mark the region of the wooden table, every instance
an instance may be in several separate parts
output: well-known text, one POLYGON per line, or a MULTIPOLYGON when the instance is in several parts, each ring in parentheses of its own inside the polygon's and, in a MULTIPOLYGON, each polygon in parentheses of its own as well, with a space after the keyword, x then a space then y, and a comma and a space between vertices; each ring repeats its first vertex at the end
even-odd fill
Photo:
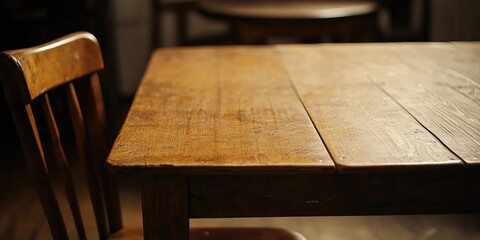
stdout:
POLYGON ((480 43, 386 43, 380 44, 299 45, 176 48, 157 50, 153 54, 130 111, 108 159, 108 168, 118 173, 127 173, 145 180, 142 198, 145 238, 150 239, 188 239, 189 218, 263 216, 300 216, 390 214, 480 213, 480 43))

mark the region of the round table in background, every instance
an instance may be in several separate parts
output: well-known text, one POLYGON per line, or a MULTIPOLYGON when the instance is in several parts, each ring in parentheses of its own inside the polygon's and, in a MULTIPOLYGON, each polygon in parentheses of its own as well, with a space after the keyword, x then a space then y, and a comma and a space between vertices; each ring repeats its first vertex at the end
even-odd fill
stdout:
POLYGON ((226 20, 231 22, 237 43, 249 44, 266 42, 270 37, 296 37, 300 38, 311 37, 319 39, 327 38, 332 41, 339 42, 357 42, 374 41, 376 32, 376 15, 378 8, 376 1, 365 0, 349 1, 339 0, 335 1, 275 0, 252 1, 238 0, 203 0, 198 2, 199 9, 207 15, 226 20))

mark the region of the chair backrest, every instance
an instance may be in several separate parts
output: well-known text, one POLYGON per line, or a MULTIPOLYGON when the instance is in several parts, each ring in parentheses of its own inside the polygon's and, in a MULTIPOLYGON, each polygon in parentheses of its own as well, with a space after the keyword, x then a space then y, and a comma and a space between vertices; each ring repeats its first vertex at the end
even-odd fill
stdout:
POLYGON ((25 49, 7 51, 0 54, 0 80, 4 86, 5 95, 21 142, 25 158, 52 233, 55 239, 68 239, 65 222, 48 172, 51 161, 45 159, 47 147, 51 147, 57 168, 61 175, 65 193, 79 238, 85 239, 86 235, 69 162, 65 153, 60 133, 49 97, 49 92, 60 91, 65 100, 71 120, 79 159, 87 175, 87 182, 100 239, 106 239, 108 235, 121 229, 122 225, 118 195, 114 180, 104 172, 104 164, 109 150, 106 134, 106 120, 98 73, 104 66, 100 48, 95 37, 87 32, 78 32, 39 46, 25 49), (50 140, 44 140, 44 135, 49 135, 50 140), (44 131, 38 128, 46 126, 44 131), (33 111, 38 107, 41 111, 33 111))

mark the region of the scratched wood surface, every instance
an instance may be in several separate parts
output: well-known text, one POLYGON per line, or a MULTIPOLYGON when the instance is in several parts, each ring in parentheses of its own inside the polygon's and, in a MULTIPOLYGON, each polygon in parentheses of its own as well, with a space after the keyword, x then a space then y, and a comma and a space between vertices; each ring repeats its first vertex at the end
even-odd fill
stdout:
POLYGON ((480 108, 474 91, 478 88, 476 71, 480 65, 475 54, 470 52, 461 52, 449 43, 425 43, 423 44, 380 44, 316 46, 312 47, 298 46, 277 47, 292 80, 307 109, 324 140, 338 168, 342 170, 357 170, 364 167, 378 168, 425 167, 471 164, 478 164, 479 156, 480 123, 479 114, 480 108))
POLYGON ((480 86, 480 58, 477 43, 387 43, 375 44, 282 45, 271 47, 206 47, 162 50, 154 53, 128 117, 110 156, 109 165, 119 169, 142 168, 154 171, 185 171, 227 167, 231 171, 250 169, 262 170, 297 169, 318 171, 331 170, 334 166, 338 171, 395 170, 406 168, 450 168, 457 169, 480 164, 480 86))
POLYGON ((228 168, 233 171, 245 168, 286 170, 294 168, 313 168, 320 171, 333 169, 334 165, 291 84, 279 58, 271 47, 233 47, 207 48, 168 49, 155 51, 126 121, 117 139, 109 159, 109 164, 118 167, 145 167, 146 171, 154 168, 172 170, 173 167, 195 170, 206 168, 228 168))
POLYGON ((435 75, 422 82, 408 80, 400 81, 385 86, 386 90, 427 129, 460 158, 470 165, 480 165, 480 110, 479 106, 480 74, 480 56, 477 52, 459 48, 450 44, 445 44, 432 49, 416 46, 411 49, 411 53, 401 48, 396 49, 395 55, 405 61, 406 58, 413 58, 413 52, 416 52, 415 62, 410 67, 419 73, 428 72, 424 75, 435 75))

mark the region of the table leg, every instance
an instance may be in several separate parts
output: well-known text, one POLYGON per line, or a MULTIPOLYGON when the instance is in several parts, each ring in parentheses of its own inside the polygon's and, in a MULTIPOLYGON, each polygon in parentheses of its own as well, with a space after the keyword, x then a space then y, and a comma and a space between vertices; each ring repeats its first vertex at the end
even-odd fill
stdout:
POLYGON ((189 240, 189 226, 187 181, 185 177, 175 176, 165 176, 163 177, 150 177, 145 179, 143 184, 142 195, 143 222, 145 239, 182 240, 189 240))

